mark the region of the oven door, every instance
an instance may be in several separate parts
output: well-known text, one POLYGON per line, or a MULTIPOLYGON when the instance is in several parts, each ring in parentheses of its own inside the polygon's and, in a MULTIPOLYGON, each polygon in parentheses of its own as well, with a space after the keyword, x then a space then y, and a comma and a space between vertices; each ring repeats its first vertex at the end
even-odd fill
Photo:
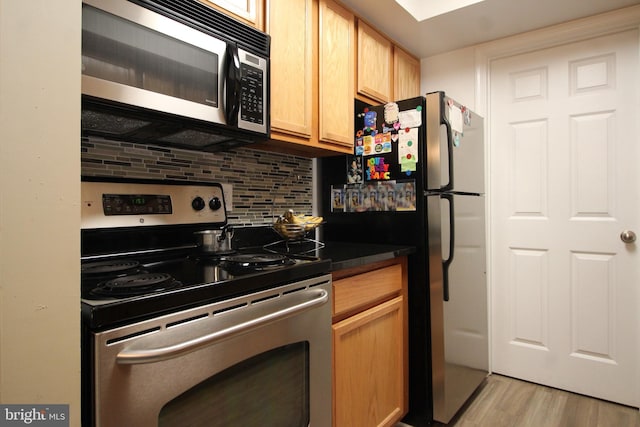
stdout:
POLYGON ((322 427, 331 425, 331 307, 330 301, 331 275, 324 276, 173 314, 108 331, 94 334, 95 374, 95 416, 97 426, 227 426, 236 425, 246 427, 271 425, 296 427, 311 426, 322 427))

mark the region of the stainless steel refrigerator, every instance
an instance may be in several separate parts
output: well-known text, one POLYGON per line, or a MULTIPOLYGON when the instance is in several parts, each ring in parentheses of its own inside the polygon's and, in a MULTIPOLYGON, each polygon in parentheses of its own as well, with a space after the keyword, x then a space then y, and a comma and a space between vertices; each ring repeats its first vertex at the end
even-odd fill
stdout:
POLYGON ((409 258, 409 412, 404 421, 413 426, 429 425, 433 421, 448 423, 486 377, 488 370, 488 329, 485 242, 484 135, 483 118, 439 91, 426 96, 375 106, 356 102, 354 154, 320 159, 317 163, 319 210, 326 220, 321 231, 322 240, 413 245, 417 249, 409 258))

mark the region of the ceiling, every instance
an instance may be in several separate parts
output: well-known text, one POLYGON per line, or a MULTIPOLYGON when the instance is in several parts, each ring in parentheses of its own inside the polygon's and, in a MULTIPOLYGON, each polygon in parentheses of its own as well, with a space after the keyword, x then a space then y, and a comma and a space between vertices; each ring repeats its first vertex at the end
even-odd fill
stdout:
MULTIPOLYGON (((424 58, 440 53, 524 32, 633 5, 640 4, 640 0, 487 0, 427 19, 419 22, 394 0, 340 0, 343 4, 418 58, 424 58)), ((427 0, 421 0, 423 7, 427 7, 427 0)))

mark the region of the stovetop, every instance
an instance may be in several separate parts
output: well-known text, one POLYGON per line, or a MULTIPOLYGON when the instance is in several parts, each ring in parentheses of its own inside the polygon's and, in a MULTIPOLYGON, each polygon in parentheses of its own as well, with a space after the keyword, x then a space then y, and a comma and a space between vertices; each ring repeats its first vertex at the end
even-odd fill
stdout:
MULTIPOLYGON (((331 262, 287 250, 283 253, 265 248, 264 236, 251 230, 239 246, 234 239, 231 253, 212 255, 205 253, 196 243, 195 232, 208 229, 220 229, 227 226, 226 203, 221 185, 212 183, 188 183, 184 182, 89 178, 82 181, 82 221, 81 294, 83 324, 93 331, 108 329, 169 313, 258 291, 327 273, 331 262)), ((278 236, 271 230, 271 237, 278 236)))
POLYGON ((109 328, 204 304, 238 296, 329 272, 329 261, 305 256, 301 259, 265 251, 261 247, 247 248, 224 256, 209 256, 201 254, 197 248, 189 249, 168 250, 150 254, 143 253, 85 259, 82 263, 82 308, 84 321, 93 330, 109 328))

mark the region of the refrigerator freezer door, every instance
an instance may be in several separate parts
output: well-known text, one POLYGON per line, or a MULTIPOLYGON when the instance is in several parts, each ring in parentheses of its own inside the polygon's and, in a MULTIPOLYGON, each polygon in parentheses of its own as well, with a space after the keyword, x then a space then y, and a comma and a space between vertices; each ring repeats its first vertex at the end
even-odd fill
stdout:
POLYGON ((444 302, 443 287, 438 283, 431 283, 431 291, 434 419, 447 424, 486 376, 488 371, 488 340, 485 238, 485 215, 484 196, 454 195, 452 204, 445 198, 441 198, 442 238, 441 250, 444 260, 453 255, 448 273, 449 300, 444 302), (451 230, 448 221, 451 206, 455 207, 454 221, 455 235, 453 251, 451 251, 451 230))
POLYGON ((484 165, 485 161, 484 148, 484 119, 472 111, 449 98, 441 92, 437 92, 427 95, 427 141, 428 169, 427 186, 428 190, 440 190, 484 194, 484 165))

